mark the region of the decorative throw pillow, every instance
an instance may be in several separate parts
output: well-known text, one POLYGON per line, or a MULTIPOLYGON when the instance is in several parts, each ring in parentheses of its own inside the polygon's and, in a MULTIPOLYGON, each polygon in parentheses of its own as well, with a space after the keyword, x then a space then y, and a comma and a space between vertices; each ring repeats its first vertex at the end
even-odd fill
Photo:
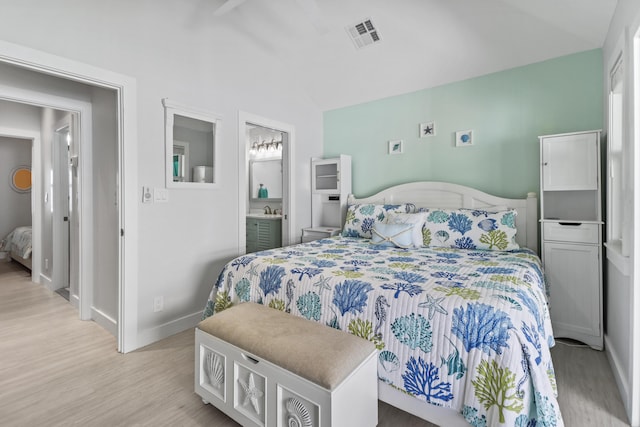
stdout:
POLYGON ((386 205, 370 204, 357 204, 348 206, 345 223, 342 235, 345 237, 353 237, 372 238, 372 230, 375 222, 386 222, 389 213, 394 212, 394 213, 407 212, 407 204, 386 205))
POLYGON ((411 213, 392 213, 389 214, 387 221, 388 224, 406 224, 412 226, 412 243, 414 247, 423 247, 423 236, 422 232, 424 223, 425 223, 428 212, 411 213))
POLYGON ((428 215, 423 228, 424 246, 446 247, 470 249, 500 250, 505 251, 519 249, 519 245, 515 242, 516 232, 515 222, 517 210, 508 210, 497 212, 490 212, 482 210, 458 209, 454 210, 446 209, 431 209, 428 215))
POLYGON ((413 224, 394 224, 375 222, 372 231, 371 243, 374 244, 386 246, 394 246, 406 249, 413 246, 412 237, 413 224))

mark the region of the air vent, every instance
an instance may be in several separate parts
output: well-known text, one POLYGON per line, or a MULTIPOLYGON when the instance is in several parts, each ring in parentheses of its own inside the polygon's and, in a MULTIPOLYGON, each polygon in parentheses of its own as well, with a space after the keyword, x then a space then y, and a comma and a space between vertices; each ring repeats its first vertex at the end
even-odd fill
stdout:
POLYGON ((357 49, 360 49, 378 42, 381 40, 379 32, 375 27, 371 19, 366 19, 354 25, 346 28, 348 33, 352 39, 357 49))

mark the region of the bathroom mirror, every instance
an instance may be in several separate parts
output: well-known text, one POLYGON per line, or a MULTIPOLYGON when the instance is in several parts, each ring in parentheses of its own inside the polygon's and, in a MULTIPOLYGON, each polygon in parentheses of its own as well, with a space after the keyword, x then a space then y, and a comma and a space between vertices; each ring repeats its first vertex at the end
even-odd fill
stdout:
POLYGON ((220 121, 214 114, 180 105, 163 98, 163 104, 165 111, 166 186, 174 188, 212 188, 218 184, 218 176, 217 135, 220 121))
POLYGON ((268 159, 252 160, 250 163, 250 192, 252 200, 282 200, 282 158, 275 159, 268 159))

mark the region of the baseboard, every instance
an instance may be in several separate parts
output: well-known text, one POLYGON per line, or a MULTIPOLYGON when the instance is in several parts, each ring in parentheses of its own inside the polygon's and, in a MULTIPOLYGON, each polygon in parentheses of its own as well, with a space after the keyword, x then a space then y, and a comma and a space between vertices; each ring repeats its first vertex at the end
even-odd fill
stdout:
POLYGON ((79 309, 79 299, 78 295, 72 294, 70 296, 70 302, 75 309, 79 309))
POLYGON ((53 283, 51 279, 43 274, 41 274, 40 277, 40 283, 47 289, 51 291, 53 291, 53 283))
POLYGON ((92 306, 91 309, 91 317, 95 322, 106 330, 113 335, 117 337, 117 322, 113 319, 101 311, 92 306))
POLYGON ((628 375, 625 375, 625 371, 616 352, 615 348, 611 343, 606 334, 604 338, 605 342, 605 352, 621 396, 622 401, 628 416, 630 415, 631 409, 630 395, 628 379, 628 375))
POLYGON ((194 327, 202 320, 202 311, 198 311, 198 312, 190 314, 144 331, 138 334, 136 347, 140 348, 148 345, 175 334, 194 327))

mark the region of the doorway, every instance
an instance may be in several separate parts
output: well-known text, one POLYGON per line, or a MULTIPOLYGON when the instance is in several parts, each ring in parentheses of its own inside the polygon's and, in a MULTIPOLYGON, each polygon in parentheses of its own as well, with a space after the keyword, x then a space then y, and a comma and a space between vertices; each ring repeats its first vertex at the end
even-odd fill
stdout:
MULTIPOLYGON (((75 112, 79 120, 78 133, 81 141, 87 141, 78 151, 78 182, 79 288, 80 319, 91 320, 95 272, 94 249, 101 239, 95 236, 94 213, 93 196, 93 145, 97 144, 91 133, 93 128, 92 121, 91 102, 101 101, 108 91, 111 106, 96 113, 97 119, 107 115, 113 118, 114 125, 108 138, 116 144, 115 164, 117 189, 109 195, 112 207, 115 198, 116 214, 117 265, 113 273, 116 277, 113 304, 115 308, 112 319, 105 319, 111 324, 118 339, 118 352, 128 352, 137 349, 137 295, 138 291, 137 276, 137 141, 136 82, 133 78, 0 40, 0 66, 8 71, 0 73, 0 99, 75 112), (87 96, 83 99, 72 86, 76 84, 84 85, 87 96), (31 72, 37 76, 28 80, 23 76, 31 72)), ((35 208, 42 208, 43 192, 34 188, 35 208)), ((34 159, 40 159, 39 149, 34 142, 34 159)), ((34 183, 38 180, 34 173, 34 183)))
MULTIPOLYGON (((70 163, 72 145, 75 141, 72 126, 72 115, 68 112, 64 118, 57 123, 53 134, 52 149, 51 205, 53 209, 52 227, 53 235, 53 266, 52 289, 71 302, 70 295, 77 296, 77 286, 74 286, 74 292, 71 292, 70 265, 74 258, 71 254, 72 248, 77 252, 77 242, 71 238, 71 221, 77 222, 75 215, 76 210, 72 206, 72 195, 77 187, 77 172, 73 180, 73 169, 70 163)), ((78 306, 78 300, 74 299, 74 306, 78 306)))
POLYGON ((291 244, 295 234, 293 227, 293 206, 295 206, 291 189, 293 147, 295 128, 291 125, 240 111, 238 132, 239 138, 239 210, 240 214, 239 235, 239 255, 247 252, 246 227, 244 215, 254 212, 266 212, 276 210, 281 217, 281 237, 280 246, 287 246, 291 244), (256 178, 254 172, 259 170, 267 172, 266 178, 256 178), (261 191, 259 184, 263 184, 261 191), (280 170, 278 176, 278 166, 280 170))

